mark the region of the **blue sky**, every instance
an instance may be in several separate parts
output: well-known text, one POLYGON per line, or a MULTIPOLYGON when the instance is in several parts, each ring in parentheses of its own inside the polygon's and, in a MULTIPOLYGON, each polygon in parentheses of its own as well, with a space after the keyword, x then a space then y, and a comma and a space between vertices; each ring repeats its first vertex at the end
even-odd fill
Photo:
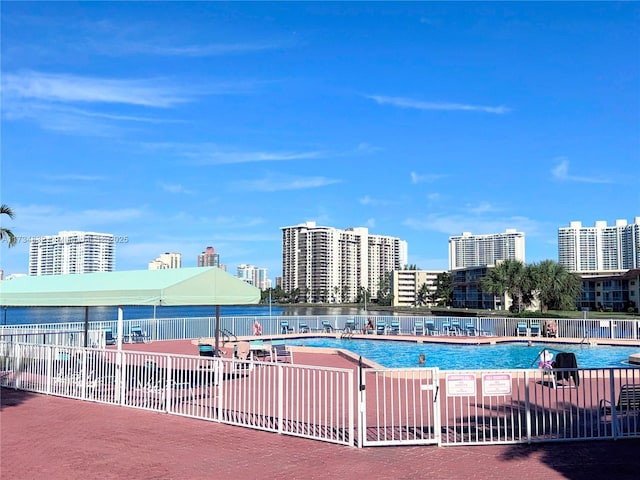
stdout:
MULTIPOLYGON (((271 279, 281 274, 281 227, 309 221, 338 228, 366 226, 372 234, 396 236, 408 242, 410 263, 424 269, 448 269, 448 237, 469 231, 475 234, 500 233, 511 227, 525 232, 527 263, 557 258, 557 229, 579 219, 585 225, 640 215, 640 4, 628 2, 584 3, 392 3, 44 2, 1 2, 2 133, 1 201, 14 209, 16 220, 1 222, 19 236, 50 235, 62 230, 88 230, 126 236, 129 242, 117 244, 117 270, 142 269, 161 252, 181 251, 184 266, 195 266, 198 253, 213 245, 232 274, 242 262, 268 268, 271 279)), ((0 245, 1 265, 6 274, 28 271, 28 243, 9 249, 0 245)))

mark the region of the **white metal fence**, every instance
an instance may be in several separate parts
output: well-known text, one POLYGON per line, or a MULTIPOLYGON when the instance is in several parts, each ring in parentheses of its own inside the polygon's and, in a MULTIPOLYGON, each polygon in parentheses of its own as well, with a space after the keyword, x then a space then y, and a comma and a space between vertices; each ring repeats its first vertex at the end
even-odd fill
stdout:
MULTIPOLYGON (((349 315, 345 316, 256 316, 220 317, 220 327, 223 336, 236 337, 252 335, 254 320, 262 324, 263 335, 269 336, 282 334, 281 322, 287 322, 294 333, 327 331, 327 326, 332 331, 341 331, 351 321, 359 331, 370 317, 375 323, 381 321, 388 326, 397 322, 400 334, 414 335, 416 321, 434 329, 424 328, 424 333, 448 334, 452 332, 451 326, 455 326, 457 333, 496 336, 517 336, 518 324, 525 324, 530 335, 532 325, 539 325, 541 335, 545 319, 528 318, 412 316, 384 316, 349 315)), ((88 344, 100 346, 99 333, 110 328, 114 336, 122 335, 124 339, 133 339, 132 330, 139 328, 150 341, 185 339, 215 336, 215 317, 197 318, 141 319, 123 321, 123 332, 118 332, 117 320, 109 321, 89 322, 90 340, 88 344)), ((561 338, 596 339, 617 339, 640 340, 640 319, 595 320, 591 319, 554 319, 557 326, 557 336, 561 338)), ((62 345, 84 345, 84 322, 72 322, 68 323, 56 323, 0 326, 0 341, 10 341, 44 343, 54 343, 62 345), (28 333, 39 333, 30 337, 28 333)))
POLYGON ((0 386, 54 395, 156 411, 254 428, 353 446, 355 429, 354 370, 178 355, 0 342, 0 386))
POLYGON ((239 360, 23 343, 0 342, 0 386, 191 417, 347 445, 367 446, 382 445, 434 444, 447 446, 601 439, 640 438, 640 368, 521 370, 441 371, 436 368, 406 369, 344 369, 239 360))

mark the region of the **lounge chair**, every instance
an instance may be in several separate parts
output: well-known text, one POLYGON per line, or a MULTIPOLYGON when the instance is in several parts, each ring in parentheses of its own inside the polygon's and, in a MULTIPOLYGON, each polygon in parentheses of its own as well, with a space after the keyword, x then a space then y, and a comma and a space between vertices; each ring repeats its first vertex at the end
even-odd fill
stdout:
POLYGON ((451 327, 451 323, 448 321, 442 323, 441 332, 444 335, 449 335, 450 333, 451 327))
POLYGON ((261 338, 257 340, 250 340, 249 342, 250 358, 259 360, 263 361, 271 357, 271 350, 269 344, 265 344, 261 338))
POLYGON ((131 328, 130 339, 131 343, 145 343, 148 341, 148 337, 146 333, 147 332, 144 332, 140 326, 134 326, 132 327, 131 328))
POLYGON ((640 413, 640 385, 632 385, 626 384, 621 386, 617 401, 614 406, 611 402, 605 399, 601 399, 599 403, 599 409, 602 415, 605 416, 612 415, 614 409, 617 415, 632 413, 640 413))
POLYGON ((543 376, 549 376, 552 388, 566 388, 579 386, 580 382, 577 361, 574 353, 570 352, 557 352, 554 360, 554 353, 547 349, 543 349, 538 356, 539 362, 537 366, 543 370, 543 376))
POLYGON ((427 320, 426 322, 425 320, 425 326, 426 334, 429 335, 435 335, 437 334, 437 330, 434 321, 427 320))
POLYGON ((414 335, 416 335, 423 336, 425 332, 424 330, 425 326, 424 321, 420 320, 421 321, 415 321, 414 324, 414 335))
POLYGON ((540 336, 541 329, 540 328, 540 324, 536 322, 537 323, 533 323, 533 321, 530 325, 530 335, 533 336, 540 336))
POLYGON ((272 348, 271 353, 271 359, 273 362, 288 363, 293 363, 293 356, 291 350, 285 345, 284 340, 273 340, 271 343, 272 348))
POLYGON ((344 326, 343 331, 345 333, 355 333, 356 328, 355 319, 347 319, 344 326))
POLYGON ((516 330, 516 336, 527 336, 528 334, 528 330, 527 323, 521 322, 520 321, 517 325, 516 330))
POLYGON ((467 323, 466 326, 466 335, 469 336, 476 336, 478 335, 478 331, 476 327, 473 323, 467 323))
POLYGON ((387 325, 385 321, 383 320, 377 320, 376 323, 376 333, 379 335, 384 335, 387 331, 387 325))
POLYGON ((290 326, 288 321, 281 321, 280 324, 281 333, 284 334, 286 334, 293 333, 294 329, 290 326))
POLYGON ((213 357, 215 356, 214 352, 214 348, 212 345, 208 344, 199 344, 198 347, 199 352, 199 356, 206 357, 213 357))
POLYGON ((454 320, 455 321, 451 321, 449 332, 450 335, 460 335, 462 331, 460 323, 460 321, 454 320))
POLYGON ((332 325, 331 325, 329 321, 323 320, 322 323, 322 331, 326 333, 332 333, 334 329, 332 325))
POLYGON ((298 325, 298 332, 301 333, 309 333, 310 331, 308 324, 304 322, 299 322, 298 325))
POLYGON ((103 329, 105 333, 105 344, 108 345, 115 345, 117 338, 113 336, 113 332, 111 328, 108 327, 103 329))
POLYGON ((391 335, 399 335, 400 333, 400 326, 399 321, 391 321, 388 334, 389 333, 391 335))

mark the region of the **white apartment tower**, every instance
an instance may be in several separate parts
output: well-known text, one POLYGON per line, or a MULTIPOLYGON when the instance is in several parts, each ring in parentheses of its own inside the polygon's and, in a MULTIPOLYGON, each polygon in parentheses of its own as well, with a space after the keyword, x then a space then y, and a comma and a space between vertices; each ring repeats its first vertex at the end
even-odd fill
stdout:
POLYGON ((558 229, 558 261, 570 271, 579 272, 623 271, 640 267, 640 217, 635 217, 633 224, 628 224, 625 219, 615 221, 615 225, 607 226, 606 221, 596 221, 594 227, 583 227, 580 221, 571 221, 569 227, 562 227, 558 229))
POLYGON ((259 268, 252 265, 242 264, 237 267, 237 277, 254 286, 263 290, 271 288, 271 283, 267 276, 268 270, 265 268, 259 268))
POLYGON ((296 226, 283 227, 282 260, 283 270, 282 287, 285 292, 292 292, 298 290, 303 300, 312 303, 316 302, 335 303, 354 302, 364 290, 369 291, 369 298, 376 298, 381 280, 389 277, 392 271, 400 269, 406 264, 408 256, 407 242, 394 237, 375 235, 370 235, 367 228, 351 228, 344 230, 328 227, 316 226, 315 222, 307 222, 296 226))
POLYGON ((182 267, 182 255, 179 253, 169 253, 167 252, 162 254, 158 257, 150 262, 149 261, 148 268, 150 270, 173 269, 178 269, 182 267))
POLYGON ((468 232, 464 232, 459 236, 453 236, 449 238, 449 270, 490 265, 495 265, 497 261, 510 259, 525 262, 525 234, 514 229, 507 229, 505 233, 480 235, 473 235, 468 232))
POLYGON ((115 264, 115 243, 113 234, 73 231, 61 231, 58 235, 35 237, 30 240, 29 263, 29 275, 35 276, 44 275, 75 274, 113 271, 115 264))

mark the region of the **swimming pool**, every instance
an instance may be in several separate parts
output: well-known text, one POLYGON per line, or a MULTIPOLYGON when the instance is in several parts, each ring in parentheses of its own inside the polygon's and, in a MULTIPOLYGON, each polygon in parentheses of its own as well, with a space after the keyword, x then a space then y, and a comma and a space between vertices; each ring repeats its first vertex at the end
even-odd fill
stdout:
POLYGON ((536 358, 542 349, 547 348, 553 351, 575 352, 578 366, 584 368, 621 367, 629 366, 627 361, 630 354, 640 352, 640 347, 620 347, 580 345, 536 344, 529 346, 525 343, 514 343, 490 345, 463 345, 405 342, 397 341, 348 340, 319 338, 286 341, 291 345, 346 349, 388 368, 418 367, 418 356, 423 353, 426 357, 426 366, 449 370, 484 369, 535 368, 537 364, 536 358))

